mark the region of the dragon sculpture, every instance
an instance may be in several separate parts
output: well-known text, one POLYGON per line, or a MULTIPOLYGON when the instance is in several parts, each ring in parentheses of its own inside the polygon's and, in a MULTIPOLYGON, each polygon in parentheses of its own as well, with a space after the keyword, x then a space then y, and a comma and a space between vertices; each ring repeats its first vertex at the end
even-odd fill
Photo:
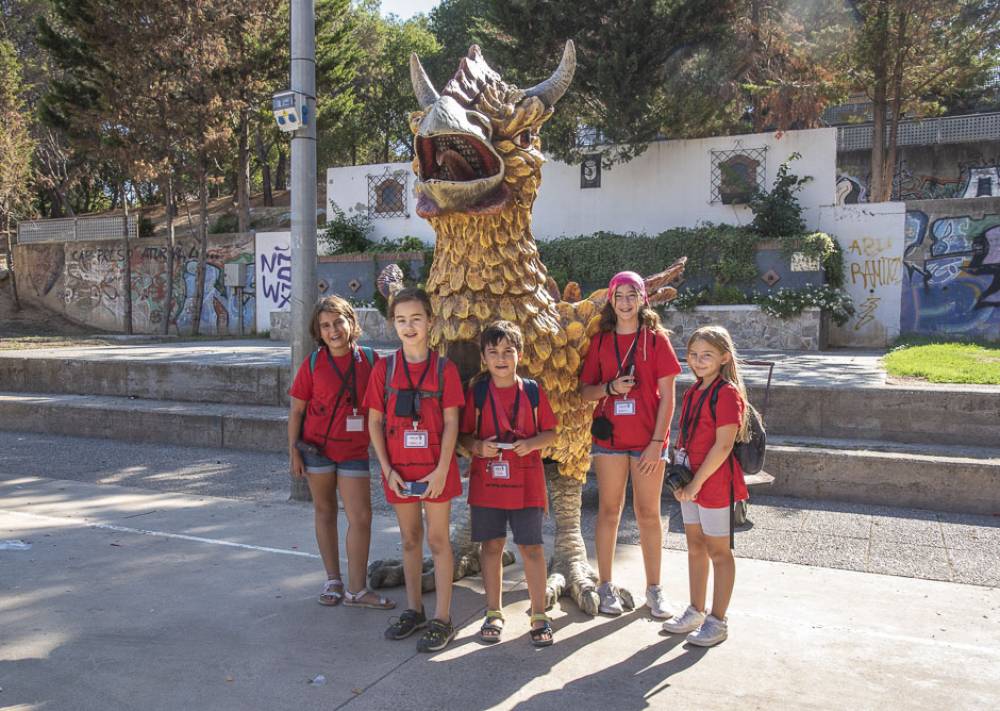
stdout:
MULTIPOLYGON (((478 338, 483 327, 499 317, 520 325, 525 341, 521 370, 541 383, 559 420, 557 441, 544 452, 551 511, 556 523, 554 551, 550 561, 547 595, 550 606, 565 592, 588 614, 597 614, 596 576, 589 565, 580 528, 581 492, 589 467, 591 406, 578 393, 578 375, 606 297, 603 289, 582 300, 577 285, 570 283, 563 300, 541 261, 530 227, 532 206, 539 188, 543 159, 539 131, 570 84, 576 68, 574 44, 568 40, 559 66, 551 77, 527 90, 508 84, 485 62, 479 46, 472 46, 452 79, 438 93, 415 54, 411 56, 411 78, 420 109, 409 117, 414 136, 416 213, 429 221, 437 235, 434 256, 426 285, 436 316, 430 332, 430 344, 456 361, 465 379, 480 371, 478 338)), ((677 294, 671 285, 682 277, 684 258, 645 280, 652 303, 664 303, 677 294)), ((478 547, 470 542, 467 526, 454 533, 456 579, 478 571, 478 547)), ((370 577, 373 585, 400 584, 402 571, 396 561, 373 562, 370 577)), ((379 279, 384 295, 401 286, 401 272, 391 265, 379 279)))

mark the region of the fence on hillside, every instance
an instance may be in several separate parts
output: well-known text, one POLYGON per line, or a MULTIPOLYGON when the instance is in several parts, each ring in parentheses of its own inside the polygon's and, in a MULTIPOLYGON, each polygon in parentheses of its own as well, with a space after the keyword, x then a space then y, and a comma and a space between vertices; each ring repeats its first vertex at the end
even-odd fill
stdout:
MULTIPOLYGON (((74 217, 23 221, 18 224, 17 240, 19 244, 85 241, 94 241, 120 239, 123 235, 123 216, 94 216, 92 217, 74 217)), ((138 239, 138 222, 136 214, 128 216, 129 239, 138 239)))

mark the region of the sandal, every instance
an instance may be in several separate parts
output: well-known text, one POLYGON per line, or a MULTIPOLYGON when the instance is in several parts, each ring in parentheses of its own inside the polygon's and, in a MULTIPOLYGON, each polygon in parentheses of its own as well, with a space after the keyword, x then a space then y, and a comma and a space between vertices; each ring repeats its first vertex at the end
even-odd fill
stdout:
POLYGON ((343 601, 345 592, 344 583, 339 579, 329 579, 325 582, 322 593, 319 596, 318 601, 321 605, 330 606, 334 606, 338 605, 343 601))
POLYGON ((554 643, 553 634, 553 630, 550 623, 551 619, 545 613, 531 614, 531 622, 532 626, 529 633, 531 644, 536 647, 545 647, 550 646, 554 643), (534 627, 535 622, 543 622, 542 626, 538 627, 534 627))
POLYGON ((407 609, 402 612, 398 618, 391 618, 389 626, 385 632, 385 638, 391 640, 401 640, 411 635, 418 629, 425 627, 427 624, 427 620, 423 611, 416 611, 411 609, 407 609))
POLYGON ((344 603, 345 607, 359 607, 373 609, 392 609, 396 606, 395 602, 378 594, 366 587, 357 593, 345 592, 344 603))
POLYGON ((481 626, 479 635, 481 640, 486 643, 491 644, 499 642, 504 626, 505 618, 500 610, 487 610, 485 620, 481 626))
POLYGON ((456 633, 453 625, 451 621, 444 621, 434 618, 428 624, 428 628, 418 641, 417 646, 417 652, 435 652, 445 648, 450 641, 454 638, 456 633))

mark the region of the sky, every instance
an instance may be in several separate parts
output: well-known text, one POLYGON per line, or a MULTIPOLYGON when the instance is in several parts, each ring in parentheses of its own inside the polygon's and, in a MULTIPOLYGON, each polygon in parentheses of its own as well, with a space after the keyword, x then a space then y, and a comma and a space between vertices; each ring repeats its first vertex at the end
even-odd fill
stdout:
POLYGON ((418 13, 427 13, 438 4, 439 0, 381 0, 381 10, 383 15, 394 14, 404 19, 406 19, 418 13))

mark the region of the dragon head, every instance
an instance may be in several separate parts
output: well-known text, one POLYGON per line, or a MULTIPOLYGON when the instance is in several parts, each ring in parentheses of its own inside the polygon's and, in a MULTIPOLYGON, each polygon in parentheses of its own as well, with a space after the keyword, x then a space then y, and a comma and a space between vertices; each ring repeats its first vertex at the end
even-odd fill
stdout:
POLYGON ((573 41, 567 41, 560 64, 550 78, 526 90, 505 83, 486 62, 479 47, 474 44, 461 61, 458 71, 439 94, 432 84, 416 54, 411 55, 410 65, 413 88, 422 109, 410 115, 410 126, 414 134, 416 211, 423 218, 436 218, 452 213, 489 215, 502 213, 512 202, 529 210, 539 185, 542 156, 539 131, 572 81, 576 63, 573 41))

